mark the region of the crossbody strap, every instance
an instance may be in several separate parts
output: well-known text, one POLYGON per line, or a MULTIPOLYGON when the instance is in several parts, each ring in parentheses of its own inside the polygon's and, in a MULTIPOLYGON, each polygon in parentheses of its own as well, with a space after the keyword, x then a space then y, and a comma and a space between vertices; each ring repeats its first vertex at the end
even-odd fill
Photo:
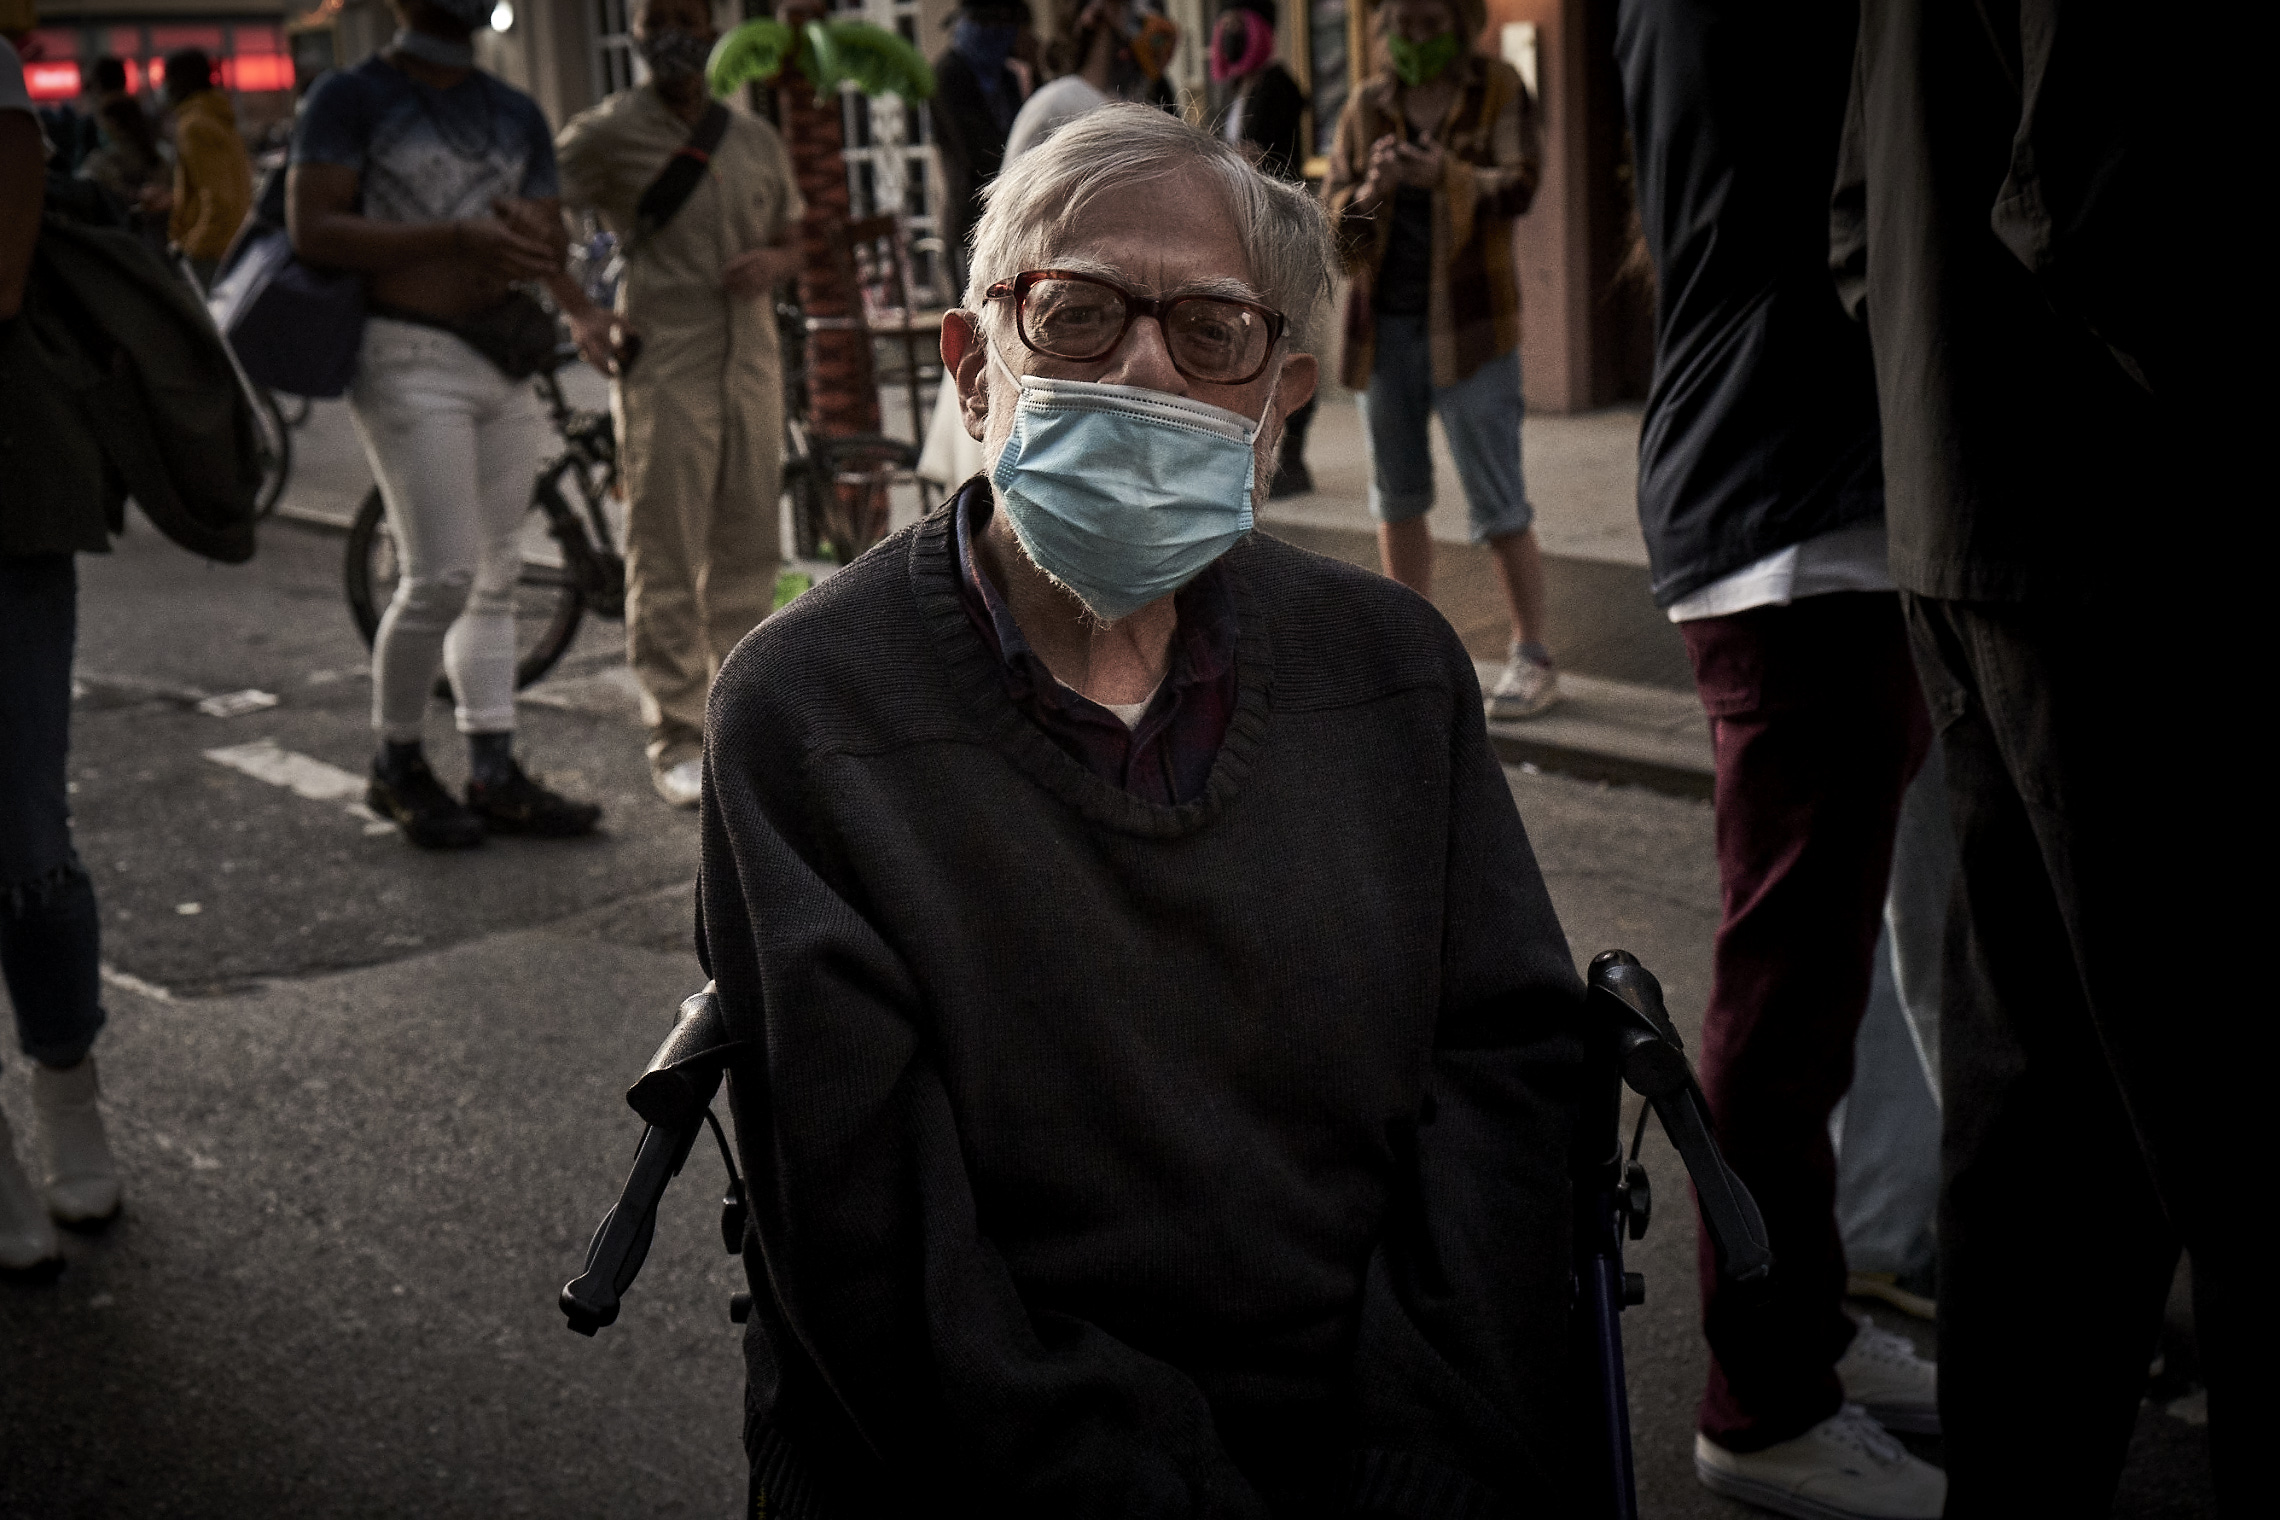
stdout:
POLYGON ((731 112, 721 103, 713 100, 696 125, 688 141, 669 158, 661 171, 644 191, 636 207, 634 228, 626 244, 629 252, 663 230, 685 205, 709 168, 710 158, 726 134, 731 112))

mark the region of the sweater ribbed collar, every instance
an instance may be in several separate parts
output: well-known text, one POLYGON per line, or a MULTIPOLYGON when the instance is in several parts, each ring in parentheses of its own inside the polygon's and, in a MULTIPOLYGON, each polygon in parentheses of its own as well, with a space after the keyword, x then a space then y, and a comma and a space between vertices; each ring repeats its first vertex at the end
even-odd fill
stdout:
POLYGON ((951 511, 941 510, 921 521, 909 540, 909 575, 919 612, 932 633, 953 688, 990 743, 1042 788, 1091 820, 1123 832, 1152 837, 1171 837, 1193 832, 1217 816, 1233 800, 1264 746, 1271 709, 1272 644, 1247 572, 1247 540, 1221 558, 1236 616, 1237 699, 1234 712, 1201 797, 1171 807, 1141 799, 1096 775, 1056 745, 1007 695, 995 657, 975 632, 957 590, 958 562, 951 511))

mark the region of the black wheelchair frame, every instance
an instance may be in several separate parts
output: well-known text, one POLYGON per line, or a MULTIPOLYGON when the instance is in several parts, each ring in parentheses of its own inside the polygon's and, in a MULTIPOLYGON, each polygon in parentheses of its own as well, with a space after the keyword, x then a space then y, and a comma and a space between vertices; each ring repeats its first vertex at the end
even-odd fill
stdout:
MULTIPOLYGON (((1624 1241, 1643 1239, 1650 1219, 1650 1184, 1638 1156, 1649 1110, 1660 1120, 1689 1174, 1720 1273, 1739 1284, 1763 1281, 1773 1265, 1763 1219, 1747 1189, 1720 1155, 1710 1129, 1707 1106, 1663 1002, 1661 985, 1632 954, 1609 949, 1589 964, 1585 1007, 1586 1079, 1570 1156, 1574 1201, 1571 1318, 1590 1471, 1582 1475, 1584 1511, 1598 1520, 1637 1520, 1638 1510, 1620 1321, 1622 1309, 1644 1302, 1644 1277, 1624 1269, 1624 1241), (1644 1099, 1626 1156, 1621 1133, 1621 1092, 1626 1085, 1644 1099)), ((626 1098, 646 1124, 623 1193, 592 1236, 582 1274, 563 1287, 558 1302, 572 1329, 589 1337, 614 1322, 652 1243, 659 1201, 709 1125, 729 1175, 721 1222, 723 1245, 731 1255, 742 1250, 747 1205, 732 1151, 711 1106, 727 1066, 744 1046, 729 1037, 717 996, 710 985, 683 1003, 676 1024, 626 1098)), ((742 1324, 750 1309, 749 1293, 733 1295, 730 1318, 742 1324)))

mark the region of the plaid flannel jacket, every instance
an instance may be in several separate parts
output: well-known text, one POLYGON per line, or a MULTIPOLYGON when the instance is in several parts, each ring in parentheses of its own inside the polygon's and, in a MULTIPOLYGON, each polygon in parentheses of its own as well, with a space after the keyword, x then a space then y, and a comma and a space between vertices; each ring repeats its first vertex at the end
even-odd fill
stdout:
MULTIPOLYGON (((1445 151, 1443 176, 1432 197, 1433 279, 1427 313, 1435 386, 1452 386, 1520 342, 1520 300, 1513 259, 1512 221, 1527 210, 1539 182, 1542 153, 1537 107, 1516 72, 1500 60, 1467 53, 1456 103, 1432 135, 1445 151)), ((1366 389, 1374 366, 1374 283, 1388 246, 1393 216, 1390 200, 1363 212, 1353 205, 1365 179, 1372 145, 1386 134, 1402 135, 1403 87, 1389 71, 1368 83, 1349 100, 1341 114, 1323 194, 1351 280, 1345 312, 1342 381, 1349 389, 1366 389)))

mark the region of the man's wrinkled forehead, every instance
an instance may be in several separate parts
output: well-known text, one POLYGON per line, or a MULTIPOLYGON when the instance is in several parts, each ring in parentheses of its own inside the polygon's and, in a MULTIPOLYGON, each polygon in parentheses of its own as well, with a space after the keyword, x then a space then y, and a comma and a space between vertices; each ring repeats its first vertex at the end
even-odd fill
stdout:
POLYGON ((1121 194, 1095 196, 1045 240, 1045 255, 1032 266, 1093 275, 1145 295, 1216 294, 1261 303, 1234 218, 1216 187, 1192 174, 1140 182, 1121 194))

